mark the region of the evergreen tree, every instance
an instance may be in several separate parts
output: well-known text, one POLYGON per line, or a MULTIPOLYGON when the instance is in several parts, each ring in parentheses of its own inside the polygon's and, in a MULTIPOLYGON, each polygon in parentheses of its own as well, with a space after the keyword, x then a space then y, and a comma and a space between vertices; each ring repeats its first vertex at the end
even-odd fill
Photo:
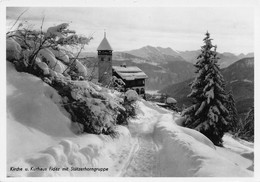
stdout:
POLYGON ((227 108, 229 112, 230 124, 229 122, 230 130, 233 132, 237 132, 238 126, 239 128, 238 123, 239 125, 238 121, 238 117, 237 110, 235 105, 235 101, 233 97, 232 91, 231 90, 228 94, 228 99, 227 108))
POLYGON ((242 127, 239 133, 238 136, 242 138, 250 141, 254 141, 254 107, 251 107, 243 123, 243 129, 242 127))
POLYGON ((190 84, 192 92, 187 96, 194 99, 194 104, 185 110, 183 113, 186 119, 183 126, 187 127, 192 128, 199 131, 205 135, 216 145, 222 145, 222 138, 224 134, 228 128, 228 111, 225 106, 227 102, 227 96, 224 90, 225 86, 223 77, 220 72, 220 69, 217 63, 219 58, 217 56, 216 50, 216 46, 212 46, 210 35, 207 31, 206 36, 203 40, 205 44, 201 48, 201 54, 197 57, 198 60, 195 65, 197 75, 194 81, 190 84), (214 48, 214 50, 210 49, 214 48))

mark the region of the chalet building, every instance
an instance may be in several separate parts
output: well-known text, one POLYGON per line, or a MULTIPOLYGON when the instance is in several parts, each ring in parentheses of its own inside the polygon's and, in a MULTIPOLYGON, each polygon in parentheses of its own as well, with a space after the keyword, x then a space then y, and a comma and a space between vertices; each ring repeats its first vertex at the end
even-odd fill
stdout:
POLYGON ((139 94, 143 96, 145 96, 145 81, 148 77, 141 69, 135 66, 128 66, 124 65, 118 66, 112 66, 112 54, 113 50, 106 37, 106 33, 104 33, 104 37, 97 49, 98 53, 98 82, 102 83, 102 85, 108 85, 113 75, 114 76, 123 80, 125 84, 124 91, 128 89, 133 89, 139 94))
POLYGON ((145 96, 145 79, 149 78, 148 77, 141 69, 135 66, 130 66, 123 65, 119 66, 113 66, 112 69, 112 75, 123 80, 125 84, 124 91, 125 91, 128 89, 132 89, 136 91, 139 94, 143 96, 145 96))

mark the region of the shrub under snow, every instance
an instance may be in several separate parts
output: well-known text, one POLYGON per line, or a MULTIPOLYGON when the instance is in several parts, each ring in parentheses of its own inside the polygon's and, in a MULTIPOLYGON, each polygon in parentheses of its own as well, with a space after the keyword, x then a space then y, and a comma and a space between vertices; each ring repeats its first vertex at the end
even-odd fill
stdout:
POLYGON ((6 39, 6 56, 7 60, 11 60, 10 61, 14 59, 17 60, 21 58, 21 47, 14 39, 10 38, 11 39, 6 39))
POLYGON ((140 98, 139 97, 136 91, 132 90, 128 90, 125 94, 126 99, 131 102, 132 101, 136 101, 140 98))
POLYGON ((66 67, 63 63, 56 59, 54 54, 48 49, 44 49, 39 51, 39 55, 41 58, 43 62, 47 63, 49 67, 58 73, 63 73, 65 71, 66 67))
POLYGON ((71 121, 81 124, 79 128, 85 132, 98 134, 102 133, 107 134, 112 134, 115 126, 117 117, 120 113, 119 110, 124 110, 120 102, 120 99, 115 99, 109 94, 109 90, 105 88, 101 88, 91 82, 85 81, 74 81, 66 80, 66 78, 60 78, 54 80, 51 85, 54 87, 63 98, 63 105, 66 110, 71 114, 71 121))
POLYGON ((124 109, 120 109, 119 111, 120 113, 117 117, 117 124, 124 125, 128 125, 128 119, 131 118, 135 118, 136 116, 136 102, 139 98, 138 94, 133 90, 128 90, 125 94, 124 102, 122 104, 124 109))

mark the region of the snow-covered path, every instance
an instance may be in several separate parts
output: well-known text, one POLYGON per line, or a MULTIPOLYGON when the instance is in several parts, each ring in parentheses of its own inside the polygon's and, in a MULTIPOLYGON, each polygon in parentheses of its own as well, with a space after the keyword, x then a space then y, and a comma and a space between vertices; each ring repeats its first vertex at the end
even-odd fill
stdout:
POLYGON ((126 167, 125 171, 122 174, 122 176, 127 177, 157 177, 161 175, 159 175, 158 164, 158 151, 154 142, 151 136, 152 135, 146 134, 148 135, 140 136, 138 138, 138 145, 137 149, 131 158, 131 159, 126 167))
POLYGON ((168 113, 167 111, 159 108, 151 109, 156 107, 148 103, 139 103, 139 107, 141 104, 142 110, 146 109, 144 113, 139 110, 138 117, 136 120, 132 120, 129 125, 129 129, 132 136, 134 138, 138 141, 133 154, 130 159, 126 165, 124 170, 122 171, 121 176, 128 177, 160 177, 160 171, 158 165, 159 165, 158 148, 155 143, 153 137, 154 126, 158 121, 162 114, 168 113))
MULTIPOLYGON (((149 177, 172 176, 204 176, 205 171, 210 177, 212 172, 211 169, 215 165, 207 167, 202 167, 202 162, 207 158, 210 163, 214 163, 215 157, 221 161, 229 163, 230 168, 240 171, 240 176, 247 175, 246 172, 239 168, 235 169, 238 164, 245 169, 252 164, 252 161, 245 158, 231 151, 227 152, 228 149, 224 148, 215 148, 213 144, 205 137, 196 131, 185 128, 179 127, 175 124, 173 125, 169 125, 170 133, 165 129, 164 123, 162 128, 159 124, 165 121, 172 121, 171 124, 175 122, 178 117, 170 112, 153 104, 146 102, 140 102, 139 107, 143 108, 139 111, 137 119, 131 121, 129 125, 129 130, 133 138, 137 140, 136 145, 120 176, 129 177, 149 177), (197 151, 189 147, 191 144, 188 139, 188 149, 185 143, 179 141, 179 131, 182 136, 183 132, 199 142, 203 143, 210 148, 203 148, 206 146, 201 146, 202 152, 205 153, 206 158, 197 155, 197 151), (158 141, 158 138, 164 138, 163 141, 158 141), (163 133, 159 132, 162 130, 165 136, 159 136, 163 133), (169 143, 168 139, 176 142, 169 143), (169 133, 170 135, 166 138, 169 133)), ((233 176, 233 171, 229 174, 225 174, 225 167, 221 167, 218 173, 213 175, 220 176, 233 176)), ((241 145, 241 149, 247 148, 242 146, 241 145)), ((225 144, 229 146, 231 145, 225 144)))

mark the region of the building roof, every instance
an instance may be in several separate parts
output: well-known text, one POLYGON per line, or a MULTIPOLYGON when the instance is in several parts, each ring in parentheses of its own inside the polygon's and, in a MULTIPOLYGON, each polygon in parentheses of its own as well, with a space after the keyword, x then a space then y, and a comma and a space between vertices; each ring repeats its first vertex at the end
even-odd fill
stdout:
POLYGON ((112 51, 113 50, 108 41, 106 38, 106 33, 104 33, 104 37, 97 49, 98 51, 103 50, 107 50, 112 51))
POLYGON ((135 66, 123 67, 125 66, 114 66, 112 67, 115 72, 123 79, 127 80, 144 79, 149 77, 139 68, 135 66))

